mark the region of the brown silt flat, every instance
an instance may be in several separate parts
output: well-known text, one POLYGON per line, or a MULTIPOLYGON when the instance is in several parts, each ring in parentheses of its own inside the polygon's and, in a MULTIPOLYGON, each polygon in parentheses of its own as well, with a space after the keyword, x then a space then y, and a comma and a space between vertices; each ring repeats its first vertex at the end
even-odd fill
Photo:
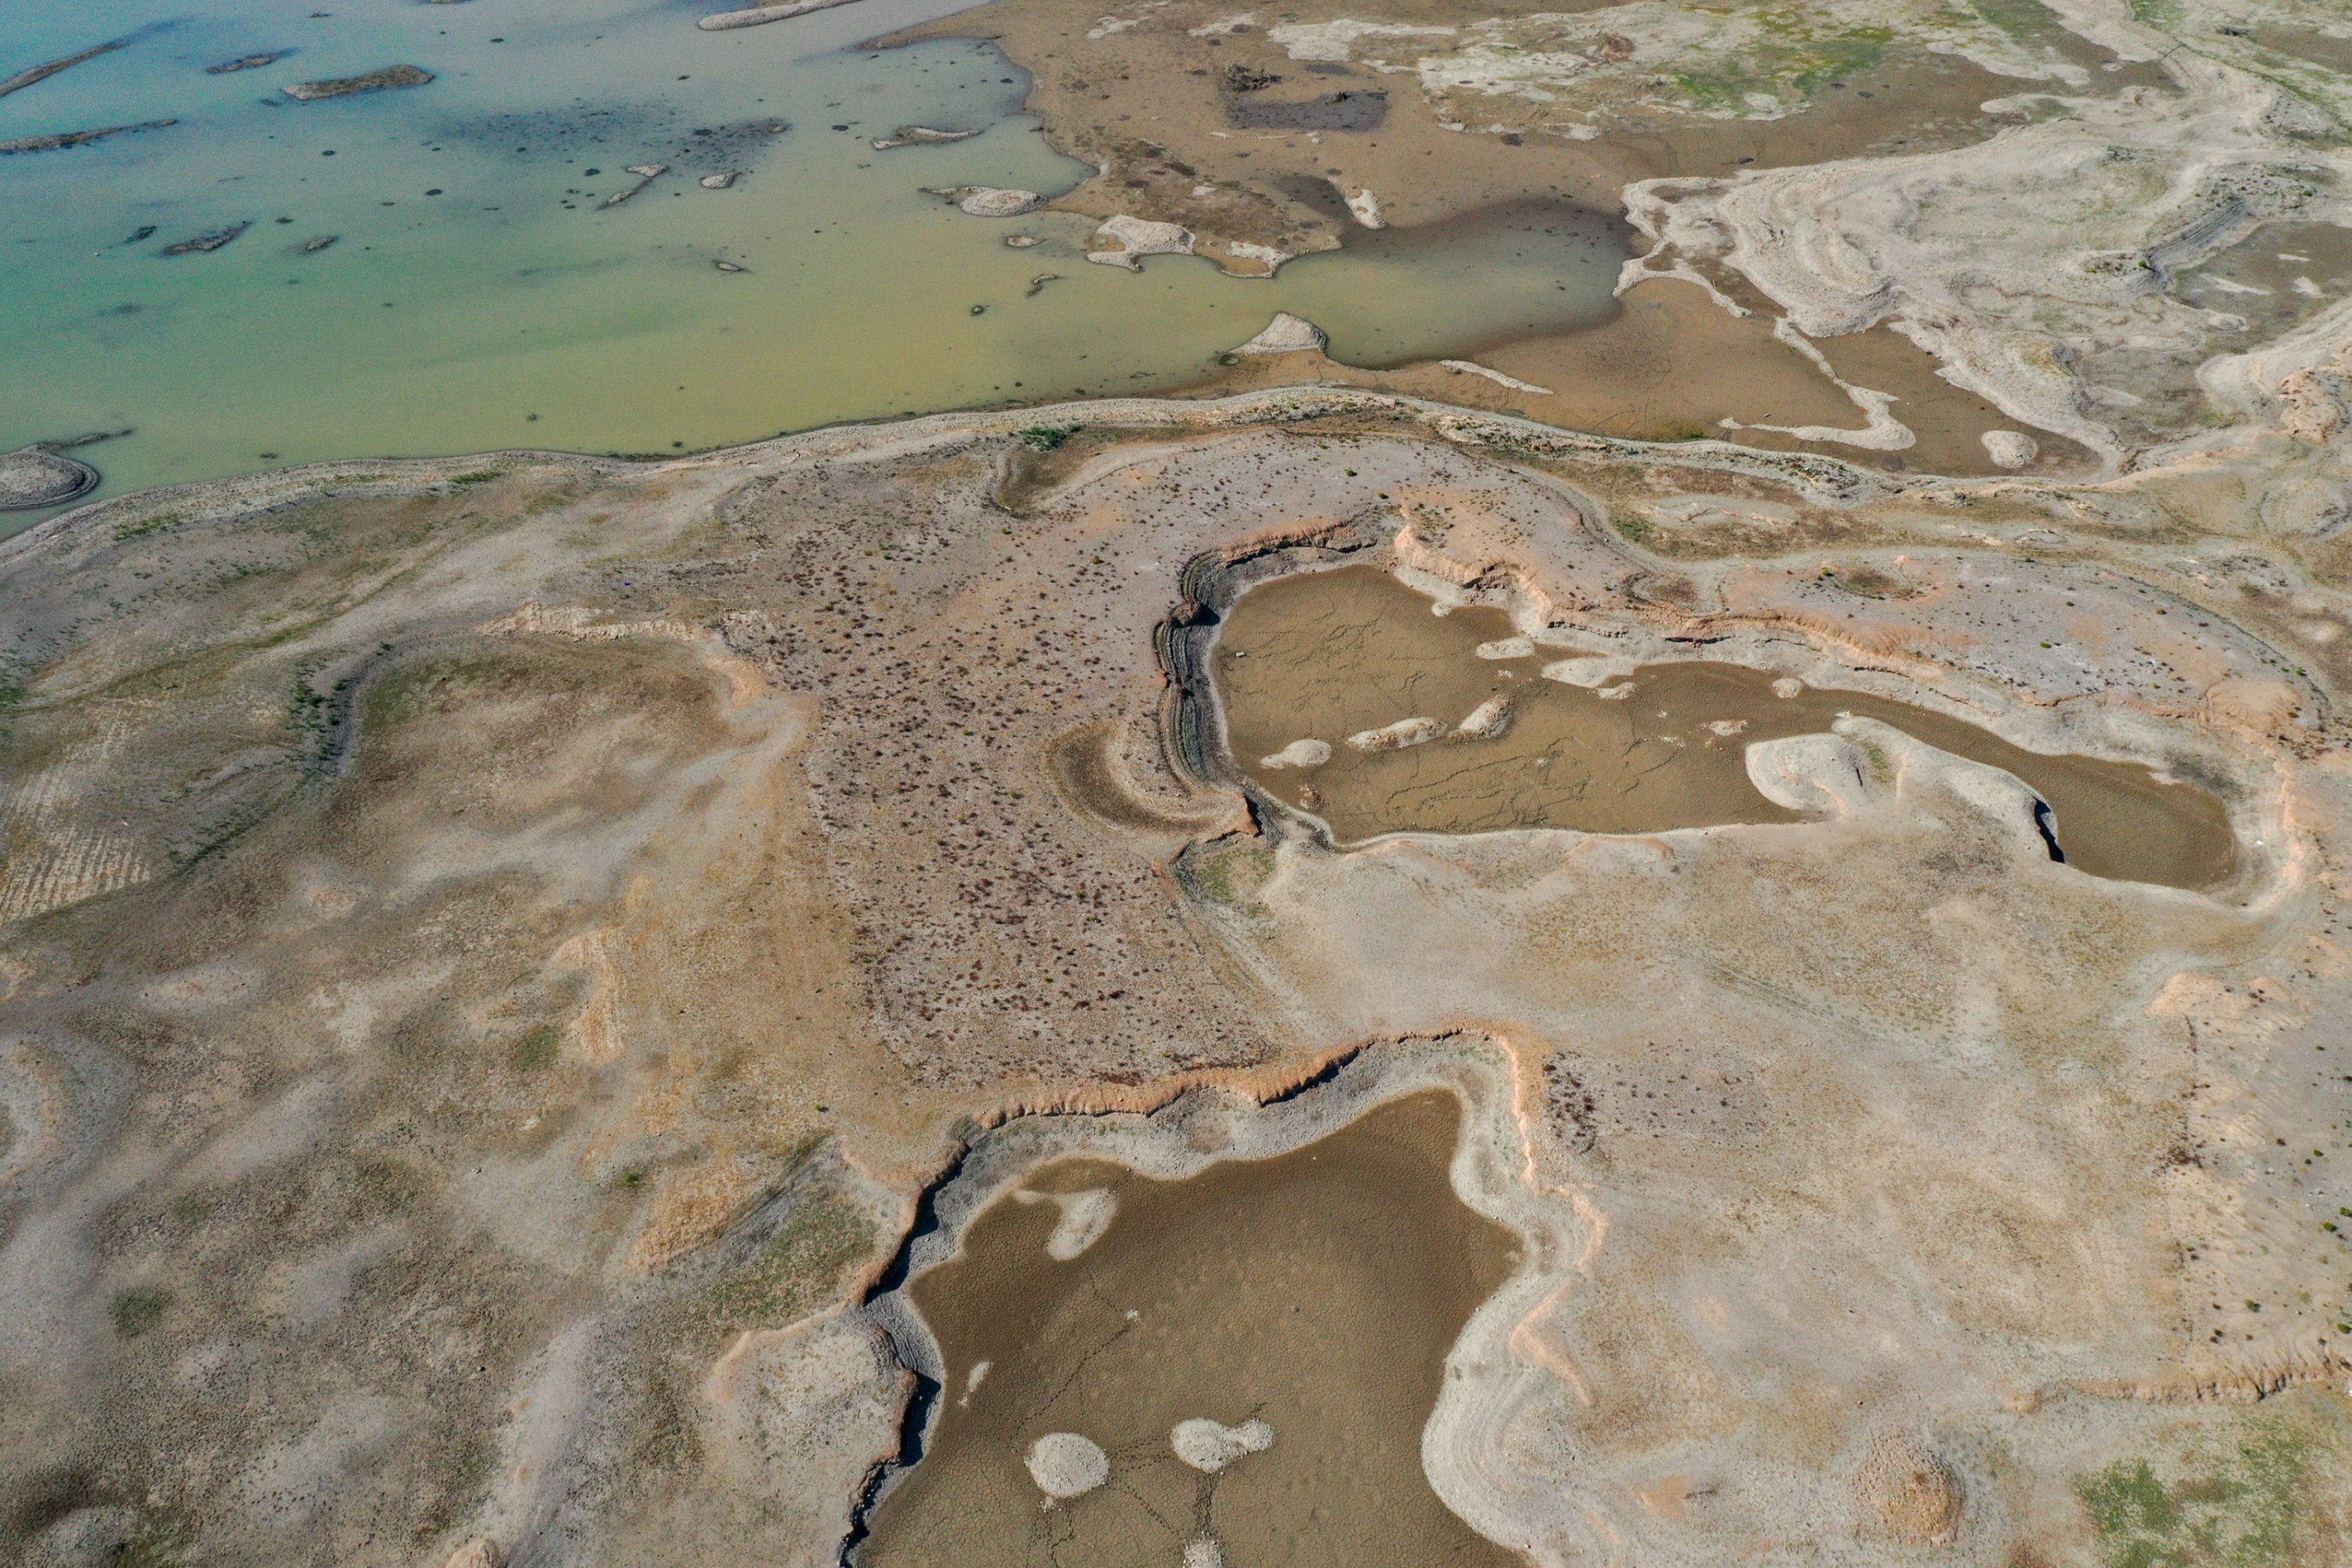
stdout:
POLYGON ((2221 802, 2203 790, 2158 779, 2144 766, 2084 756, 2032 753, 1959 719, 1861 692, 1803 688, 1780 697, 1769 673, 1717 661, 1654 665, 1593 689, 1542 678, 1547 654, 1481 658, 1517 634, 1503 610, 1472 605, 1437 616, 1430 600, 1376 568, 1353 566, 1274 581, 1243 595, 1220 632, 1213 664, 1234 760, 1272 795, 1316 811, 1343 843, 1398 831, 1464 833, 1542 826, 1615 834, 1794 819, 1757 791, 1746 773, 1745 748, 1753 742, 1827 731, 1843 715, 1875 719, 1937 748, 2013 773, 2050 806, 2048 825, 2068 863, 2095 876, 2191 888, 2214 886, 2233 873, 2236 847, 2221 802), (1434 738, 1400 746, 1370 737, 1418 718, 1434 738), (1301 739, 1328 745, 1328 762, 1271 765, 1301 739), (1482 735, 1460 728, 1489 703, 1500 704, 1501 722, 1482 735))
POLYGON ((1437 1499, 1420 1465, 1420 1435, 1440 1389, 1444 1356, 1475 1306, 1503 1282, 1517 1259, 1513 1237, 1461 1205, 1446 1178, 1461 1118, 1453 1096, 1433 1090, 1380 1108, 1332 1137, 1275 1160, 1222 1163, 1186 1182, 1155 1181, 1099 1160, 1061 1162, 975 1219, 960 1258, 914 1282, 912 1297, 940 1342, 946 1376, 929 1451, 879 1508, 858 1560, 866 1568, 1055 1564, 1059 1568, 1162 1568, 1215 1560, 1322 1568, 1373 1563, 1505 1565, 1519 1559, 1474 1532, 1437 1499), (1074 1434, 1100 1448, 1108 1478, 1079 1496, 1048 1499, 1024 1458, 1049 1434, 1074 1434), (1065 1262, 1046 1250, 1064 1207, 1036 1194, 1108 1194, 1115 1213, 1097 1240, 1065 1262), (1211 1472, 1180 1458, 1171 1435, 1184 1421, 1212 1421, 1263 1444, 1211 1472))

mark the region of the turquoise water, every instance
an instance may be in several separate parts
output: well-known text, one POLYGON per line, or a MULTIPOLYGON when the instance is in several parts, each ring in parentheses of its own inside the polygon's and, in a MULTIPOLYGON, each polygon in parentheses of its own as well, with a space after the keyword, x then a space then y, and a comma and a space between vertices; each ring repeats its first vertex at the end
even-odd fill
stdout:
POLYGON ((706 35, 692 25, 706 6, 626 0, 222 0, 193 5, 139 0, 104 9, 16 0, 0 49, 0 76, 129 33, 133 43, 0 100, 0 139, 174 117, 174 126, 66 150, 1 158, 0 449, 109 429, 135 433, 79 450, 107 475, 106 493, 336 457, 458 452, 516 445, 637 452, 695 448, 835 421, 994 402, 1163 388, 1192 382, 1279 308, 1305 313, 1333 333, 1335 353, 1367 363, 1418 357, 1605 312, 1618 253, 1595 229, 1571 238, 1484 230, 1295 263, 1274 281, 1227 279, 1202 259, 1154 258, 1140 276, 1083 262, 1088 220, 1044 213, 1009 221, 966 217, 924 189, 967 183, 1065 191, 1086 174, 1019 112, 1026 79, 990 46, 954 41, 876 53, 856 42, 954 7, 939 0, 873 0, 764 27, 706 35), (399 64, 436 73, 423 86, 299 104, 281 87, 399 64), (985 131, 968 142, 876 152, 869 141, 905 122, 985 131), (165 257, 163 247, 244 222, 253 226, 217 251, 165 257), (625 205, 598 210, 646 162, 672 167, 625 205), (205 67, 278 48, 290 56, 261 69, 211 76, 205 67), (701 189, 698 176, 745 169, 731 190, 701 189), (1025 251, 1001 243, 1015 231, 1045 237, 1025 251))

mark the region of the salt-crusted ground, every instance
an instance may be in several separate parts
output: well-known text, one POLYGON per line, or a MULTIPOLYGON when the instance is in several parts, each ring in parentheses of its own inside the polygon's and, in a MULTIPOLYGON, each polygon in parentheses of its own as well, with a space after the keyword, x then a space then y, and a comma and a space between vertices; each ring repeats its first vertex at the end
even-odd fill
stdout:
POLYGON ((1204 1150, 1289 1148, 1355 1107, 1436 1080, 1458 1085, 1472 1110, 1456 1186, 1528 1239, 1525 1269, 1472 1323, 1423 1446, 1433 1485, 1475 1527, 1541 1562, 2344 1562, 2352 1467, 2352 1154, 2343 887, 2347 546, 2333 523, 2342 434, 2249 429, 2185 462, 2101 480, 1937 480, 1704 441, 1648 447, 1360 392, 1271 393, 1225 402, 1114 403, 830 432, 650 467, 530 455, 313 469, 97 504, 0 547, 7 683, 0 971, 0 1523, 11 1561, 832 1563, 887 1468, 924 1344, 886 1289, 919 1215, 929 1248, 1035 1157, 1086 1147, 1180 1170, 1204 1150), (2221 795, 2242 842, 2240 876, 2210 895, 2098 880, 2050 861, 2016 782, 1869 725, 1754 748, 1750 775, 1808 821, 1612 839, 1545 831, 1332 850, 1225 767, 1196 658, 1216 601, 1243 580, 1349 555, 1507 607, 1560 657, 1727 658, 1956 712, 2026 745, 2141 760, 2221 795))

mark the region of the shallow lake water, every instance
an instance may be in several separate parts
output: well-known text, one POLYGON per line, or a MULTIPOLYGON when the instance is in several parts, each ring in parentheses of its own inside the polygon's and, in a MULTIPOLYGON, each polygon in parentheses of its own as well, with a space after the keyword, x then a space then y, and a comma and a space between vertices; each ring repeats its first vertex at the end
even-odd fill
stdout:
POLYGON ((945 0, 872 0, 749 30, 698 31, 701 5, 626 0, 203 0, 195 6, 135 0, 100 11, 36 0, 11 9, 0 76, 120 37, 131 42, 0 100, 0 141, 173 118, 176 124, 64 149, 0 157, 8 243, 0 247, 0 449, 111 430, 136 433, 75 450, 106 475, 105 493, 337 457, 447 453, 520 446, 641 453, 699 448, 839 420, 1193 384, 1284 308, 1318 321, 1341 357, 1391 363, 1607 315, 1621 244, 1607 223, 1516 213, 1296 262, 1274 280, 1230 279, 1203 258, 1154 258, 1139 275, 1084 261, 1090 220, 1044 212, 1009 220, 968 217, 926 189, 979 184, 1060 193, 1085 175, 1018 112, 1026 79, 991 46, 956 40, 877 52, 856 43, 956 6, 945 0), (427 84, 299 103, 283 87, 404 64, 436 73, 427 84), (983 132, 966 142, 877 151, 871 142, 907 123, 983 132), (218 249, 163 255, 166 247, 249 224, 218 249), (652 163, 670 168, 620 206, 601 205, 652 163), (213 75, 208 67, 282 50, 268 66, 213 75), (706 190, 700 178, 740 169, 730 189, 706 190))
POLYGON ((1515 1266, 1515 1237, 1459 1203, 1446 1178, 1462 1117, 1452 1095, 1433 1090, 1377 1109, 1333 1136, 1275 1160, 1221 1163, 1185 1182, 1156 1181, 1099 1160, 1050 1165, 973 1220, 958 1258, 914 1280, 911 1297, 939 1341, 946 1376, 928 1451, 877 1509, 859 1568, 1181 1568, 1187 1564, 1502 1568, 1520 1559, 1473 1531, 1438 1500, 1420 1465, 1421 1431, 1434 1405, 1447 1352, 1472 1312, 1515 1266))
POLYGON ((1276 579, 1243 593, 1219 631, 1211 664, 1234 759, 1266 791, 1322 816, 1342 842, 1394 831, 1470 832, 1541 826, 1613 833, 1795 819, 1759 793, 1746 774, 1745 748, 1755 741, 1827 731, 1844 713, 1882 721, 1935 747, 2013 773, 2050 808, 2043 826, 2069 863, 2092 875, 2190 888, 2212 887, 2232 875, 2237 853, 2224 806, 2213 795, 2125 762, 2028 752, 1959 719, 1858 691, 1780 687, 1769 673, 1720 662, 1652 665, 1595 689, 1545 679, 1540 671, 1557 654, 1482 658, 1517 633, 1505 611, 1476 605, 1434 616, 1431 600, 1376 567, 1351 566, 1276 579), (1418 719, 1433 721, 1434 739, 1385 749, 1360 749, 1348 739, 1418 719), (1509 717, 1498 734, 1459 733, 1456 727, 1491 702, 1509 717), (1328 748, 1323 762, 1276 758, 1300 741, 1328 748))

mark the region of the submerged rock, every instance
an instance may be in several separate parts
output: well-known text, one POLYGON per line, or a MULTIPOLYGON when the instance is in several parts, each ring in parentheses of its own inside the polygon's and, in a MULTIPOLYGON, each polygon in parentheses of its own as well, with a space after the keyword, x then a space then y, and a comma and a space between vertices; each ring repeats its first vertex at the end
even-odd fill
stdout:
POLYGON ((747 171, 730 170, 718 174, 703 176, 698 182, 701 188, 709 190, 722 190, 730 188, 747 171))
POLYGON ((0 81, 0 97, 5 97, 23 89, 74 66, 125 47, 132 41, 132 37, 125 37, 105 42, 63 58, 28 68, 0 81))
POLYGON ((0 140, 0 155, 45 152, 78 146, 111 137, 164 128, 176 124, 176 119, 168 118, 159 120, 73 132, 0 140))
POLYGON ((249 219, 167 245, 160 254, 168 257, 216 251, 238 237, 251 226, 249 219))
POLYGON ((1101 1238, 1118 1211, 1116 1194, 1108 1189, 1095 1188, 1071 1193, 1041 1193, 1022 1190, 1013 1194, 1014 1200, 1025 1205, 1049 1202, 1057 1207, 1058 1218, 1045 1247, 1048 1256, 1057 1261, 1069 1261, 1082 1255, 1101 1238))
POLYGON ((978 136, 982 132, 976 130, 952 131, 917 125, 903 125, 894 130, 887 137, 873 139, 870 144, 876 151, 891 150, 901 146, 946 143, 978 136))
POLYGON ((656 163, 628 166, 625 172, 639 176, 636 184, 609 195, 599 204, 598 210, 605 210, 618 205, 631 199, 667 170, 667 165, 656 163))
POLYGON ((1508 731, 1515 716, 1507 697, 1497 695, 1482 702, 1456 726, 1456 733, 1475 739, 1497 739, 1508 731))
POLYGON ((1517 378, 1472 361, 1447 358, 1439 362, 1440 367, 1454 373, 1471 374, 1485 378, 1508 389, 1546 396, 1555 395, 1552 389, 1517 378))
POLYGON ((760 6, 707 15, 697 23, 698 28, 713 31, 752 26, 824 10, 849 3, 853 0, 793 0, 793 3, 760 6))
POLYGON ((1330 760, 1332 750, 1328 742, 1316 738, 1303 738, 1290 742, 1280 751, 1260 759, 1260 766, 1275 770, 1291 767, 1310 767, 1322 765, 1330 760))
POLYGON ((27 510, 56 505, 72 500, 96 488, 101 479, 97 468, 39 446, 31 446, 0 456, 0 511, 27 510))
POLYGON ((221 75, 264 68, 288 57, 291 51, 280 50, 247 55, 205 68, 207 74, 221 75))
POLYGON ((289 84, 281 89, 289 96, 304 102, 384 89, 425 85, 436 79, 434 74, 415 66, 404 64, 388 67, 352 77, 289 84))

